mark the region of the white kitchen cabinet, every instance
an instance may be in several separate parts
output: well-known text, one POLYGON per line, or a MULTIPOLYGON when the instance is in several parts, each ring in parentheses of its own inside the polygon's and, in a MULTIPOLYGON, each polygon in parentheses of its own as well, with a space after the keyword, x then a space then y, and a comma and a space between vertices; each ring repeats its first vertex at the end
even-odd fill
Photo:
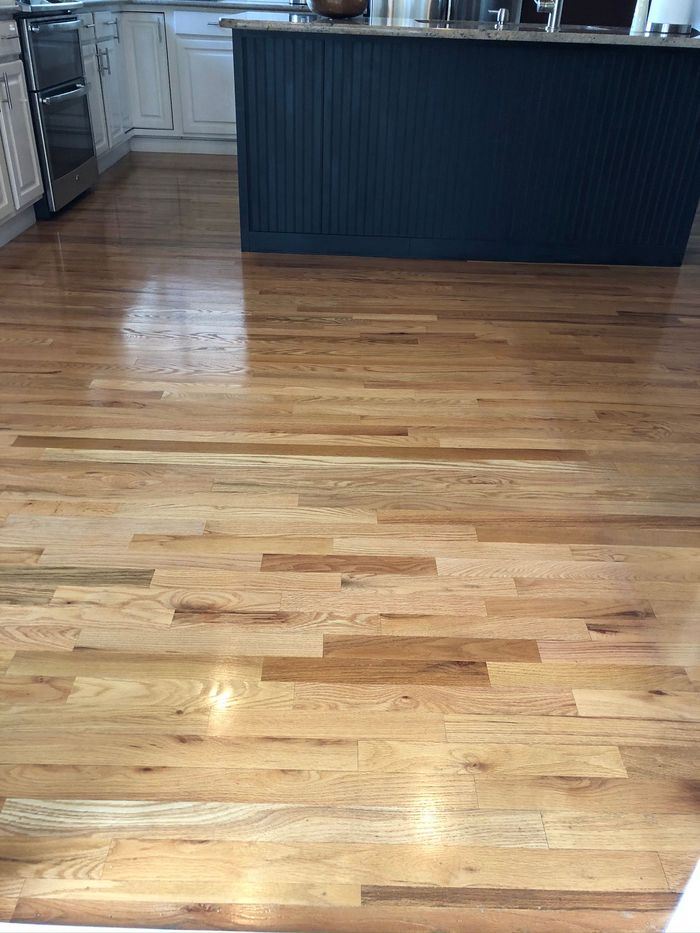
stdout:
POLYGON ((11 187, 6 159, 3 147, 0 144, 0 223, 15 213, 15 208, 13 200, 11 187))
POLYGON ((100 71, 96 47, 93 41, 91 46, 83 46, 83 61, 86 85, 88 90, 88 100, 95 150, 97 156, 101 155, 110 148, 107 128, 100 71))
POLYGON ((123 74, 124 63, 119 44, 116 39, 109 39, 97 43, 97 56, 102 84, 104 106, 109 144, 110 149, 122 143, 127 137, 124 121, 123 90, 124 79, 123 74))
POLYGON ((182 124, 184 135, 235 138, 235 118, 234 85, 231 40, 215 38, 197 38, 177 35, 177 63, 182 111, 182 124))
POLYGON ((18 211, 38 200, 43 191, 43 185, 37 152, 22 62, 18 60, 0 66, 0 71, 5 99, 0 97, 0 136, 6 159, 11 190, 15 207, 18 211))
POLYGON ((126 64, 126 71, 134 129, 173 130, 173 118, 165 27, 165 16, 161 13, 134 12, 123 14, 121 22, 126 64))

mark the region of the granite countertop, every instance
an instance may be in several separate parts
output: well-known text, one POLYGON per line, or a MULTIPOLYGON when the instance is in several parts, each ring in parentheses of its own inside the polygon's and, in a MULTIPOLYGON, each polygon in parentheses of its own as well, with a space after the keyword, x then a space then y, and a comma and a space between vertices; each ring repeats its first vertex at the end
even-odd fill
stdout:
POLYGON ((112 9, 119 9, 137 7, 144 7, 157 10, 162 8, 195 9, 210 9, 239 11, 280 12, 285 13, 295 9, 308 12, 308 8, 305 3, 290 4, 281 0, 264 0, 260 2, 240 0, 84 0, 82 8, 88 11, 107 8, 112 9))
MULTIPOLYGON (((305 3, 298 3, 290 4, 281 0, 258 0, 260 2, 240 0, 83 0, 81 9, 88 12, 101 9, 115 9, 120 10, 124 8, 143 7, 156 10, 169 8, 190 9, 212 9, 228 11, 243 11, 286 12, 297 9, 302 12, 308 12, 308 8, 305 3)), ((15 5, 0 5, 0 20, 13 18, 17 12, 15 5)))
POLYGON ((679 47, 700 49, 700 38, 695 36, 666 36, 632 33, 628 30, 590 27, 562 27, 558 32, 550 33, 545 31, 543 26, 530 24, 516 24, 497 27, 491 23, 467 22, 421 21, 413 19, 366 17, 335 20, 308 13, 266 12, 244 12, 219 19, 222 27, 240 30, 292 31, 343 35, 414 37, 563 43, 633 45, 663 47, 679 47))

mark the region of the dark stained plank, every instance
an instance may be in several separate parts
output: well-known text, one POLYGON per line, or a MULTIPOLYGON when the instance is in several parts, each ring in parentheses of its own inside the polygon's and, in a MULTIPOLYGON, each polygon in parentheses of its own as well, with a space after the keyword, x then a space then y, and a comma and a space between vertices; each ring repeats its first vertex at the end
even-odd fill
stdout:
POLYGON ((450 660, 450 661, 374 659, 363 658, 360 664, 356 658, 332 658, 325 659, 263 658, 262 680, 302 683, 383 684, 415 684, 469 686, 489 686, 486 663, 477 661, 450 660))
POLYGON ((532 640, 482 639, 467 639, 442 637, 328 635, 324 635, 324 657, 331 658, 385 659, 405 660, 453 660, 531 662, 538 662, 540 658, 537 643, 532 640))

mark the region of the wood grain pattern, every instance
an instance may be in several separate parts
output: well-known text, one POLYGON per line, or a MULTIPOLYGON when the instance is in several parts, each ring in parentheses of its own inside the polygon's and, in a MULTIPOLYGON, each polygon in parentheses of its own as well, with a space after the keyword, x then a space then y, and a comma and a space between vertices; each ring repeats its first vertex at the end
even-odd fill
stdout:
POLYGON ((617 746, 588 746, 584 749, 569 745, 536 745, 511 743, 491 744, 479 743, 475 744, 377 741, 362 741, 358 742, 360 771, 385 771, 446 772, 451 773, 574 776, 626 776, 626 771, 617 746))
POLYGON ((668 890, 659 859, 656 853, 592 851, 588 863, 582 864, 580 854, 572 851, 543 849, 506 849, 486 847, 329 844, 242 843, 235 846, 219 841, 200 843, 173 840, 151 841, 117 840, 105 863, 102 877, 111 880, 148 880, 155 877, 174 881, 206 878, 210 881, 224 880, 233 876, 242 880, 267 878, 300 883, 313 881, 322 865, 326 879, 343 883, 369 883, 364 880, 372 876, 378 884, 425 884, 450 886, 521 888, 530 886, 546 890, 660 891, 668 890))
MULTIPOLYGON (((0 837, 49 835, 54 836, 110 836, 130 838, 146 835, 153 839, 216 839, 249 842, 395 844, 547 848, 547 841, 539 812, 505 811, 496 815, 478 810, 451 810, 435 814, 432 820, 421 820, 421 810, 372 807, 314 807, 283 804, 243 804, 212 802, 167 803, 146 801, 114 802, 81 800, 65 801, 44 801, 16 799, 5 803, 0 818, 0 837)), ((678 838, 671 825, 667 830, 669 838, 678 838)), ((678 845, 658 848, 682 848, 678 845)))
POLYGON ((700 504, 700 241, 694 237, 683 270, 397 261, 336 257, 239 254, 235 173, 228 157, 132 155, 52 224, 38 224, 0 253, 0 921, 319 933, 661 933, 698 856, 700 800, 700 504))
POLYGON ((220 928, 276 932, 281 929, 303 933, 345 933, 350 929, 359 933, 395 933, 397 928, 408 933, 442 933, 446 929, 459 933, 511 933, 515 928, 521 933, 540 933, 544 924, 550 933, 570 933, 572 927, 587 931, 605 930, 614 933, 662 933, 669 909, 631 911, 590 909, 486 909, 479 907, 458 909, 433 907, 389 906, 366 904, 361 907, 289 907, 266 903, 247 906, 216 903, 182 905, 163 901, 128 903, 121 901, 97 901, 39 898, 20 898, 14 914, 16 921, 80 925, 83 921, 96 924, 115 923, 124 926, 146 923, 153 927, 211 930, 213 922, 220 928))

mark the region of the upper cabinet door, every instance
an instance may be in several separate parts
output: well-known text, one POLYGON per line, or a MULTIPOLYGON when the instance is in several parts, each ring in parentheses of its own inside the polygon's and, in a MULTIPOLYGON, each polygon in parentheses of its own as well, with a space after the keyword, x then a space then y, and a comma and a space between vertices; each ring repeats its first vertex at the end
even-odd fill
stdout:
POLYGON ((0 223, 15 213, 15 208, 10 183, 5 154, 2 146, 0 143, 0 223))
POLYGON ((200 39, 187 36, 177 36, 177 61, 182 107, 183 130, 185 134, 212 137, 235 138, 235 114, 232 45, 231 38, 200 39))
POLYGON ((2 91, 0 95, 0 134, 5 151, 15 207, 19 210, 38 200, 44 190, 37 153, 22 61, 16 61, 0 66, 0 75, 2 91))
POLYGON ((139 129, 172 130, 173 120, 166 39, 165 18, 164 13, 148 13, 136 12, 122 14, 122 33, 133 128, 139 129))

